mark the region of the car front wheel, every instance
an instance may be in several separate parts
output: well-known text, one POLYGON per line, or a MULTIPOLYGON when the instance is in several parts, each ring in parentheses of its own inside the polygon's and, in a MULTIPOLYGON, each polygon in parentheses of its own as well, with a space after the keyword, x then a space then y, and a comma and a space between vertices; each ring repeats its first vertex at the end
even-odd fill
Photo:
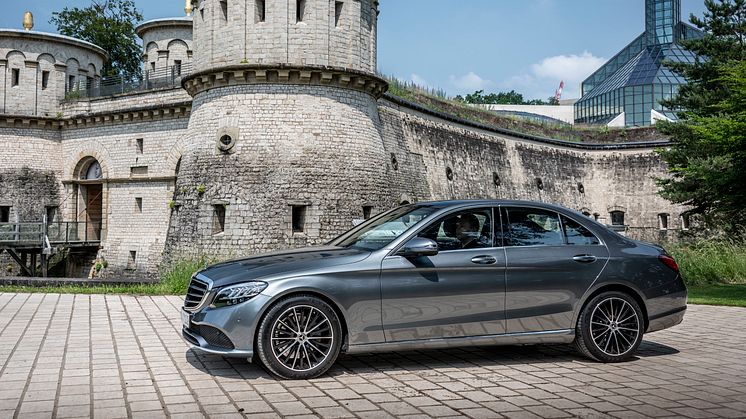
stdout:
POLYGON ((644 326, 643 314, 638 303, 626 293, 613 291, 600 294, 591 299, 582 311, 577 324, 575 344, 578 350, 589 358, 602 362, 620 362, 631 358, 641 343, 644 331, 644 326))
POLYGON ((325 373, 335 362, 340 352, 342 337, 340 322, 334 310, 324 301, 314 296, 306 295, 298 295, 280 301, 270 308, 260 325, 257 340, 257 351, 262 364, 273 374, 285 379, 308 379, 317 377, 325 373))

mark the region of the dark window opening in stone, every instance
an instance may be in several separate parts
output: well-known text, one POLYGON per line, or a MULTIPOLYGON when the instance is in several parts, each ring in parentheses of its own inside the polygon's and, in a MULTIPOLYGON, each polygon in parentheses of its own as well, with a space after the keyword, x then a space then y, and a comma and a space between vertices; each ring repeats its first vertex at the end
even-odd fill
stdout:
POLYGON ((12 69, 12 79, 11 83, 12 87, 18 86, 20 81, 20 69, 12 69))
POLYGON ((44 90, 48 88, 50 72, 48 71, 42 71, 42 89, 44 90))
POLYGON ((500 186, 501 184, 501 180, 499 175, 497 172, 493 172, 493 184, 496 186, 500 186))
POLYGON ((128 260, 126 269, 129 270, 134 270, 136 266, 137 251, 129 251, 129 258, 128 260))
POLYGON ((228 5, 227 0, 221 0, 220 3, 221 10, 223 19, 227 22, 228 18, 228 5))
POLYGON ((303 22, 305 15, 305 10, 306 0, 296 0, 296 22, 298 23, 303 22))
POLYGON ((74 91, 75 89, 75 77, 74 75, 70 75, 69 77, 68 75, 68 91, 74 91))
POLYGON ((176 164, 175 171, 175 175, 178 176, 180 172, 180 168, 182 161, 182 160, 180 157, 176 164))
POLYGON ((306 214, 307 206, 303 205, 295 205, 291 207, 292 231, 294 233, 300 233, 305 231, 306 218, 306 214))
POLYGON ((339 26, 343 10, 343 4, 345 4, 341 1, 336 1, 335 4, 335 26, 339 26))
POLYGON ((143 154, 144 148, 144 140, 142 139, 136 139, 136 148, 137 154, 143 154))
POLYGON ((173 72, 175 77, 181 76, 182 66, 182 61, 180 60, 174 60, 173 72))
POLYGON ((540 190, 543 190, 544 188, 543 180, 540 178, 536 178, 535 180, 537 188, 540 190))
POLYGON ((266 18, 265 0, 256 0, 255 7, 255 23, 265 22, 266 18))
POLYGON ((56 206, 47 206, 46 209, 46 219, 48 224, 55 223, 57 220, 57 216, 59 208, 56 206))
POLYGON ((226 135, 221 136, 220 140, 221 144, 222 144, 227 147, 230 146, 231 142, 232 142, 232 138, 231 136, 226 134, 226 135))
POLYGON ((662 230, 666 230, 668 229, 669 215, 667 214, 663 213, 658 215, 659 221, 659 229, 662 230))
POLYGON ((683 230, 689 230, 690 228, 690 218, 689 214, 681 214, 680 218, 681 220, 681 226, 683 230))
POLYGON ((399 205, 402 206, 411 204, 410 203, 410 202, 406 200, 402 201, 401 201, 399 205))
POLYGON ((447 167, 446 170, 446 176, 449 181, 451 181, 454 179, 454 175, 453 170, 449 167, 447 167))
POLYGON ((578 188, 579 193, 584 194, 585 191, 584 186, 582 183, 578 183, 577 186, 577 190, 578 188))
POLYGON ((623 226, 625 225, 624 216, 625 215, 623 211, 613 211, 610 213, 612 225, 617 226, 623 226))
POLYGON ((225 225, 226 205, 213 205, 213 229, 212 231, 213 235, 223 233, 225 230, 225 225))
POLYGON ((371 216, 373 208, 372 206, 363 206, 363 218, 367 220, 367 219, 371 218, 371 216))
POLYGON ((151 71, 155 71, 156 69, 156 63, 154 62, 152 62, 150 63, 151 67, 151 71))
POLYGON ((94 78, 92 77, 86 77, 86 89, 89 90, 93 88, 94 86, 94 78))
POLYGON ((397 171, 399 167, 397 158, 396 158, 395 154, 392 153, 391 156, 391 161, 392 167, 394 171, 397 171))
POLYGON ((136 197, 135 200, 135 205, 136 203, 135 209, 137 213, 142 213, 143 209, 143 199, 140 197, 136 197))
POLYGON ((9 223, 10 221, 10 211, 11 207, 9 206, 0 206, 0 223, 9 223))

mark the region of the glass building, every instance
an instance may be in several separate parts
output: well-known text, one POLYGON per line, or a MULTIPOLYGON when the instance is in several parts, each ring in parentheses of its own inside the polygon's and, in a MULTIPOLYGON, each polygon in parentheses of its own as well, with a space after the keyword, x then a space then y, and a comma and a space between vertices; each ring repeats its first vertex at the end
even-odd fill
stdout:
POLYGON ((686 83, 685 79, 673 72, 664 65, 664 61, 685 62, 694 62, 695 55, 678 45, 681 40, 702 37, 701 31, 681 21, 680 0, 645 0, 646 30, 620 52, 589 77, 582 84, 582 97, 575 105, 575 122, 579 124, 600 124, 616 126, 646 126, 659 119, 676 120, 675 113, 665 108, 660 104, 661 100, 670 98, 677 93, 679 86, 686 83))

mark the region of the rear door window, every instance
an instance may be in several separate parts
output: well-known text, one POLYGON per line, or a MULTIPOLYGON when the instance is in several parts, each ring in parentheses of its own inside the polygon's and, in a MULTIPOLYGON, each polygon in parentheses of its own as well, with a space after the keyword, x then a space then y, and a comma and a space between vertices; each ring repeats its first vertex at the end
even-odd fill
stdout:
POLYGON ((580 246, 585 245, 600 245, 600 240, 595 235, 586 228, 577 222, 562 215, 562 220, 568 245, 576 245, 580 246))
POLYGON ((564 245, 564 239, 561 225, 559 215, 554 212, 541 209, 525 208, 512 208, 508 207, 507 212, 506 233, 505 238, 506 242, 506 246, 559 246, 564 245))

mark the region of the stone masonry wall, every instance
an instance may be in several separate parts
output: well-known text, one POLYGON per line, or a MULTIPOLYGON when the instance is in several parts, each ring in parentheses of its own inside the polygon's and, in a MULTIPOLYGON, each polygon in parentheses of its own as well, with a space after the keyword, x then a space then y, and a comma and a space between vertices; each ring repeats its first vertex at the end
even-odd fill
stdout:
POLYGON ((669 214, 669 229, 680 229, 679 215, 685 211, 684 207, 673 204, 659 196, 655 178, 666 177, 665 165, 651 149, 611 150, 590 151, 546 145, 537 142, 523 141, 442 120, 382 100, 380 110, 384 127, 401 126, 401 132, 386 130, 383 138, 399 138, 402 134, 409 152, 420 157, 427 182, 429 199, 473 199, 484 198, 517 199, 549 202, 597 215, 600 222, 611 225, 610 212, 617 210, 625 212, 625 223, 636 229, 658 230, 658 214, 669 214), (449 180, 446 174, 448 167, 453 172, 453 179, 449 180))
POLYGON ((366 93, 330 87, 279 85, 242 85, 212 89, 197 96, 193 104, 188 139, 190 147, 184 155, 177 184, 177 206, 172 216, 167 249, 169 258, 178 258, 201 253, 223 257, 283 248, 320 244, 352 227, 352 220, 363 218, 363 206, 369 205, 380 211, 398 203, 400 193, 391 188, 389 158, 380 135, 380 124, 375 100, 366 93), (293 232, 291 226, 291 207, 307 206, 302 232, 293 232), (227 154, 217 149, 217 140, 226 133, 238 140, 227 154), (216 207, 225 207, 224 231, 215 228, 216 207))
POLYGON ((265 0, 264 21, 260 21, 256 0, 244 0, 223 2, 219 0, 200 0, 194 14, 194 64, 197 71, 242 63, 262 64, 322 65, 349 68, 374 74, 376 70, 376 31, 377 9, 372 0, 343 0, 340 19, 336 20, 336 2, 332 0, 306 0, 301 22, 297 20, 295 1, 281 0, 265 0))
POLYGON ((79 217, 84 210, 82 186, 74 182, 81 176, 75 171, 81 161, 92 156, 101 164, 103 175, 103 231, 101 255, 108 261, 108 267, 104 272, 104 277, 145 279, 157 277, 159 269, 170 216, 170 202, 173 198, 177 166, 184 147, 183 139, 189 120, 185 117, 173 117, 125 123, 101 123, 86 127, 64 129, 63 134, 64 176, 66 192, 70 197, 64 209, 68 218, 79 217), (137 143, 142 139, 142 152, 137 143))

